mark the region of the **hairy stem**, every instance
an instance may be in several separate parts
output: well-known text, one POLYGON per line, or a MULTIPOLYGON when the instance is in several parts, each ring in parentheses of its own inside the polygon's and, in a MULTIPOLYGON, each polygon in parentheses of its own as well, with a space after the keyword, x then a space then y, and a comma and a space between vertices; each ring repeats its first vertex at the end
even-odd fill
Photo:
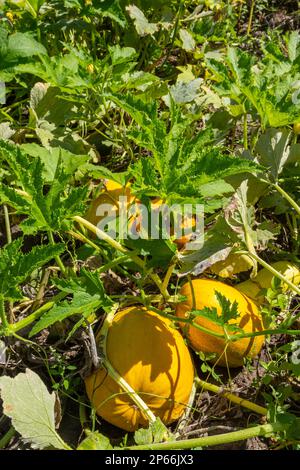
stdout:
POLYGON ((255 0, 251 0, 250 12, 249 17, 247 29, 247 35, 250 35, 252 26, 253 17, 255 4, 255 0))
POLYGON ((211 436, 197 438, 178 441, 170 441, 162 443, 157 443, 133 446, 124 447, 123 450, 179 450, 190 449, 198 447, 204 447, 220 445, 249 439, 255 437, 264 437, 273 435, 281 431, 285 431, 289 428, 290 424, 282 423, 270 424, 260 425, 228 433, 211 436))
POLYGON ((289 194, 285 191, 276 183, 274 183, 273 186, 290 204, 295 210, 298 214, 299 216, 300 214, 300 207, 289 194))
POLYGON ((196 376, 195 381, 197 387, 200 387, 205 390, 210 391, 214 393, 222 395, 230 401, 250 410, 262 415, 267 415, 267 409, 252 402, 245 399, 239 397, 229 392, 218 386, 202 380, 196 376))
POLYGON ((28 326, 35 321, 40 318, 43 314, 51 309, 56 303, 57 302, 61 300, 67 296, 67 292, 61 292, 54 297, 52 301, 48 302, 42 306, 34 312, 23 319, 18 321, 18 322, 9 326, 10 330, 15 333, 28 326))
POLYGON ((4 436, 0 439, 0 449, 4 449, 9 443, 12 438, 16 433, 16 432, 13 426, 11 426, 4 436))
POLYGON ((4 330, 8 330, 10 327, 9 323, 8 322, 5 310, 5 306, 4 299, 2 295, 0 295, 0 319, 2 324, 2 328, 3 326, 4 330))
MULTIPOLYGON (((63 263, 58 255, 56 257, 55 255, 55 260, 60 269, 63 274, 66 274, 66 269, 63 263)), ((54 245, 55 245, 54 236, 53 238, 53 233, 50 231, 48 231, 48 236, 51 244, 54 245)))

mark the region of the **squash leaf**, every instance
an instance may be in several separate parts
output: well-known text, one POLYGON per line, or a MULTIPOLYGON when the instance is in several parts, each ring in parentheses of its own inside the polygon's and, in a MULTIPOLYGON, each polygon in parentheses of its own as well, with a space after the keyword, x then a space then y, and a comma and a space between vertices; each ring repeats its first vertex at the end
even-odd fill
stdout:
POLYGON ((1 397, 3 401, 3 410, 6 415, 11 418, 13 426, 26 442, 30 442, 32 446, 40 449, 49 448, 63 449, 66 450, 71 448, 63 441, 56 431, 55 426, 55 393, 50 394, 45 385, 38 375, 29 369, 24 373, 20 373, 16 377, 12 378, 5 376, 0 378, 0 383, 1 397))
POLYGON ((77 450, 109 450, 113 449, 112 445, 110 443, 109 439, 105 436, 97 431, 92 432, 88 430, 86 430, 87 437, 83 440, 77 448, 77 450))
POLYGON ((49 311, 45 313, 32 329, 29 335, 31 337, 48 327, 59 321, 62 321, 73 315, 79 315, 83 318, 86 318, 100 307, 106 307, 111 305, 111 301, 106 294, 102 283, 98 274, 89 272, 83 269, 80 277, 66 280, 58 280, 57 285, 62 291, 73 295, 71 300, 64 300, 52 307, 49 311))
POLYGON ((35 269, 40 268, 56 256, 60 255, 65 249, 65 245, 61 243, 54 245, 36 246, 29 252, 25 254, 21 252, 22 244, 22 239, 20 238, 7 245, 0 250, 0 296, 6 299, 13 300, 22 299, 22 296, 18 289, 18 285, 25 281, 28 277, 35 269))
POLYGON ((134 432, 134 437, 135 443, 138 445, 157 443, 163 441, 170 440, 172 436, 166 427, 158 417, 148 428, 141 428, 134 432))

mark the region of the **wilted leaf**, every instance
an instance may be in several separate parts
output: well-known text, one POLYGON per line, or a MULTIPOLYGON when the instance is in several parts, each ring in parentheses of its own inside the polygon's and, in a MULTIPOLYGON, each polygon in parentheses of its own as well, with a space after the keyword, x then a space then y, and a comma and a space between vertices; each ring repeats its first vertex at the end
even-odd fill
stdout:
POLYGON ((59 449, 69 449, 69 447, 61 438, 57 433, 55 429, 55 416, 54 412, 55 402, 55 393, 50 394, 45 385, 38 375, 29 369, 24 373, 20 373, 16 377, 12 378, 4 376, 0 378, 0 383, 1 397, 3 401, 3 410, 5 414, 11 418, 14 427, 18 433, 20 433, 24 440, 41 449, 52 447, 59 449))

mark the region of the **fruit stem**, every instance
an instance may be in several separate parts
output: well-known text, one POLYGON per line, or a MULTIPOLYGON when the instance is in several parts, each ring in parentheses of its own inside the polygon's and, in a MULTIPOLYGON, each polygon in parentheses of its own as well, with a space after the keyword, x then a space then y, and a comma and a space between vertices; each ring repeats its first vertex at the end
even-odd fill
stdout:
POLYGON ((239 397, 229 392, 218 386, 202 380, 196 376, 195 381, 196 387, 200 387, 205 390, 210 391, 214 393, 222 395, 230 401, 250 410, 262 415, 267 415, 267 409, 252 402, 245 399, 239 397))
POLYGON ((290 427, 290 423, 278 423, 270 424, 260 425, 228 433, 216 435, 178 441, 170 441, 162 443, 145 444, 141 445, 124 447, 123 450, 179 450, 190 449, 198 447, 204 447, 220 445, 249 439, 255 437, 269 437, 280 431, 285 431, 290 427))
POLYGON ((136 392, 120 374, 115 369, 111 364, 107 356, 107 352, 106 348, 108 332, 112 324, 113 319, 116 311, 118 307, 118 304, 116 304, 107 315, 105 319, 102 327, 98 335, 99 339, 99 347, 102 353, 102 365, 107 371, 111 378, 113 378, 122 389, 130 396, 132 400, 138 407, 148 420, 149 424, 153 424, 156 420, 155 416, 148 406, 136 392))

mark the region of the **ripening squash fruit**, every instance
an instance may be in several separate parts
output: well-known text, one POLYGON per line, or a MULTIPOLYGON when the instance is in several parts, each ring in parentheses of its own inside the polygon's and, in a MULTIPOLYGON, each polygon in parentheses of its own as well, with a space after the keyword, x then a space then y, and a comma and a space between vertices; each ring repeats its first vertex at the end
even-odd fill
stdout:
POLYGON ((217 262, 210 267, 211 272, 223 278, 232 278, 236 274, 252 269, 253 265, 252 259, 247 255, 242 255, 234 253, 230 253, 228 257, 224 260, 217 262))
POLYGON ((107 204, 111 206, 112 215, 118 216, 120 209, 120 197, 126 197, 125 204, 125 210, 128 210, 131 205, 136 201, 135 197, 131 194, 130 183, 124 186, 112 180, 106 180, 104 189, 96 199, 95 198, 90 207, 86 216, 86 219, 94 225, 97 226, 98 224, 105 216, 101 210, 100 212, 101 206, 107 204))
POLYGON ((293 126, 293 130, 296 135, 300 135, 300 120, 299 122, 295 122, 293 126))
MULTIPOLYGON (((140 306, 128 308, 117 313, 108 332, 106 347, 107 357, 112 365, 140 396, 144 400, 155 415, 159 417, 167 425, 179 419, 188 404, 193 384, 194 370, 190 354, 179 331, 172 328, 170 321, 140 306)), ((147 419, 122 389, 107 373, 104 369, 100 369, 87 378, 85 382, 88 396, 96 410, 97 414, 107 421, 118 427, 130 432, 142 427, 148 427, 147 419)))
MULTIPOLYGON (((167 216, 164 216, 164 211, 163 213, 162 206, 167 203, 161 198, 158 197, 151 200, 151 208, 152 214, 159 213, 159 211, 162 213, 164 221, 166 221, 167 216)), ((173 240, 179 250, 183 250, 187 244, 191 239, 192 234, 188 232, 188 234, 180 236, 173 240)), ((191 216, 185 216, 180 225, 181 231, 183 229, 187 229, 191 230, 195 227, 196 223, 195 217, 191 216)), ((137 231, 139 231, 141 226, 142 218, 141 214, 136 217, 137 227, 137 231)), ((170 223, 170 236, 174 236, 175 228, 173 223, 170 223)), ((169 228, 167 222, 166 224, 166 228, 169 228)))
MULTIPOLYGON (((206 279, 196 279, 182 286, 180 294, 186 296, 186 300, 178 304, 176 308, 176 315, 183 318, 188 316, 188 312, 195 310, 201 310, 205 307, 212 308, 216 308, 217 314, 221 314, 221 307, 214 292, 219 292, 224 296, 232 303, 237 301, 239 315, 238 319, 230 320, 229 323, 237 323, 240 328, 246 333, 259 331, 263 331, 263 321, 257 307, 252 300, 234 288, 218 281, 206 279)), ((213 353, 217 355, 215 360, 217 364, 222 366, 237 367, 243 365, 243 358, 254 358, 260 351, 264 341, 264 335, 248 338, 244 338, 233 342, 229 342, 225 351, 225 343, 224 339, 213 336, 194 327, 182 324, 183 331, 186 332, 188 338, 193 348, 198 352, 213 353)), ((193 320, 203 327, 214 332, 223 333, 222 327, 203 317, 199 316, 193 320)))
MULTIPOLYGON (((252 299, 256 304, 260 304, 264 303, 264 297, 261 293, 261 290, 271 288, 272 280, 274 276, 270 271, 264 268, 257 273, 256 277, 243 282, 235 286, 238 290, 252 299)), ((279 261, 271 264, 271 266, 281 274, 289 281, 296 285, 300 285, 300 271, 298 267, 292 263, 285 261, 279 261)), ((285 292, 289 289, 288 285, 281 281, 281 289, 285 292)))

